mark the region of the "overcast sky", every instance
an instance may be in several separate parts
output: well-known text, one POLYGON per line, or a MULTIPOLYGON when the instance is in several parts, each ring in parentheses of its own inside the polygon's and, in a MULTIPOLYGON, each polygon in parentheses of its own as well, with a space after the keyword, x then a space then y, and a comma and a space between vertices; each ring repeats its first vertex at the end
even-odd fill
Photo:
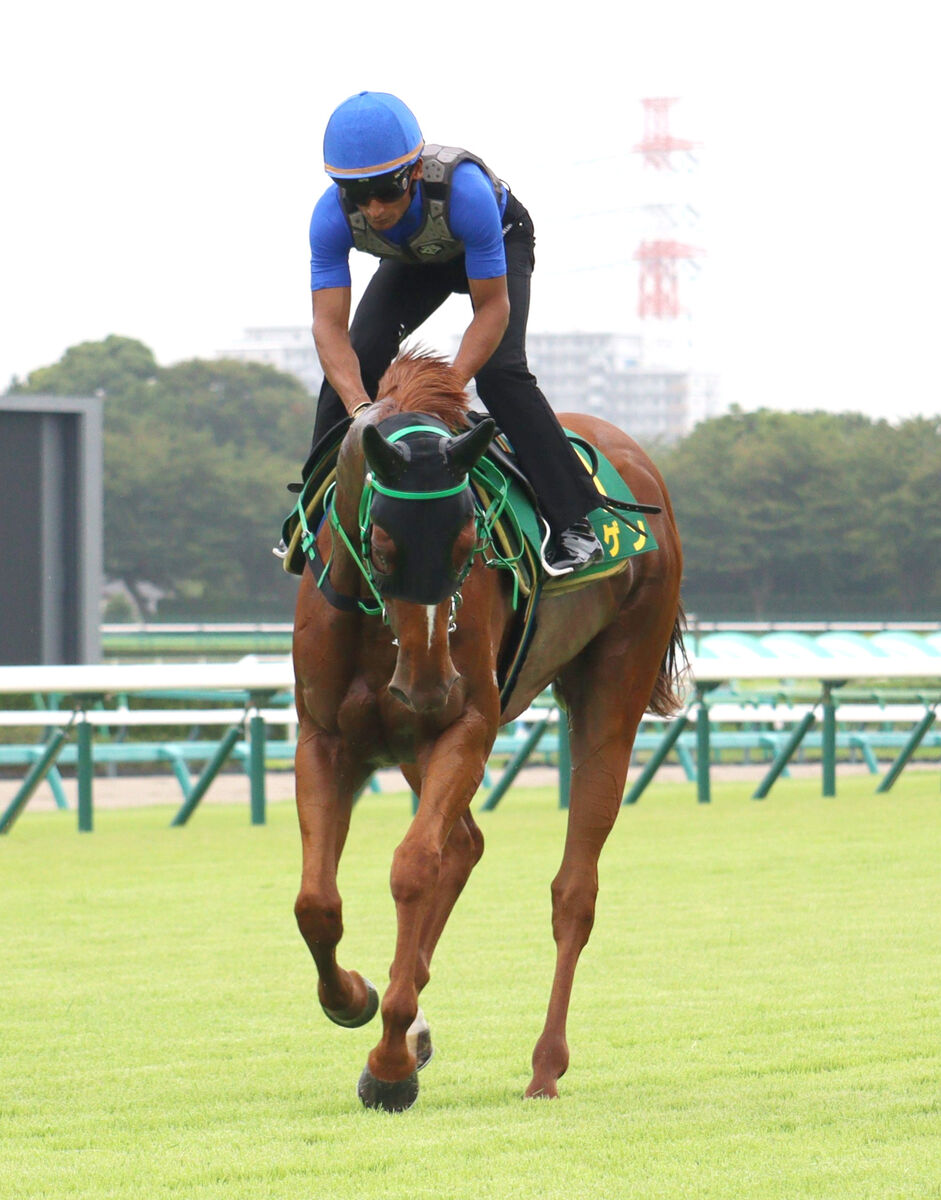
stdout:
MULTIPOLYGON (((938 370, 941 176, 937 153, 941 84, 929 4, 853 1, 622 3, 600 0, 535 8, 481 0, 469 5, 327 5, 311 0, 62 3, 34 0, 2 18, 0 250, 0 383, 57 360, 68 345, 116 333, 144 340, 164 364, 236 344, 244 327, 310 322, 307 229, 311 207, 322 189, 322 126, 337 103, 360 88, 395 91, 414 109, 427 139, 465 145, 483 156, 529 207, 537 227, 537 262, 530 330, 632 330, 636 305, 633 255, 648 189, 631 148, 641 135, 642 96, 678 96, 673 131, 701 142, 698 172, 687 182, 703 218, 693 240, 707 251, 695 289, 699 362, 720 373, 722 401, 747 407, 822 408, 891 416, 941 412, 938 370)), ((440 350, 467 320, 466 300, 456 300, 428 331, 440 350)))

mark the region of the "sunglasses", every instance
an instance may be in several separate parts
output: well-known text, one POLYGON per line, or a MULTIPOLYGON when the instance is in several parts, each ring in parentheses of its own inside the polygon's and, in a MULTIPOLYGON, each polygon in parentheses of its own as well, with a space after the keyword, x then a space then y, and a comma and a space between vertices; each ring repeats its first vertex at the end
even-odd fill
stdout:
POLYGON ((411 165, 397 172, 358 180, 346 181, 340 186, 346 197, 356 206, 366 206, 373 197, 383 203, 391 203, 400 199, 407 192, 411 177, 411 165))

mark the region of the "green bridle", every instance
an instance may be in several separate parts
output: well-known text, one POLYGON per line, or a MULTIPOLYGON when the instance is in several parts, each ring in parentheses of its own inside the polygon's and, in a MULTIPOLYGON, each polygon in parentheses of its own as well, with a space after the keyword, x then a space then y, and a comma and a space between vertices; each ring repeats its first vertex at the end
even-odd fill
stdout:
MULTIPOLYGON (((470 480, 466 474, 460 482, 447 488, 431 491, 406 491, 389 487, 376 480, 372 472, 367 472, 358 507, 359 548, 355 546, 340 522, 334 502, 336 482, 331 483, 324 496, 323 507, 331 529, 340 539, 362 576, 376 603, 360 598, 356 603, 363 615, 379 616, 388 624, 386 605, 377 585, 370 553, 372 500, 376 492, 393 499, 411 501, 430 501, 457 495, 468 487, 470 480)), ((519 583, 513 565, 523 554, 523 541, 519 539, 520 550, 514 556, 505 556, 498 548, 493 534, 497 523, 505 514, 512 518, 512 510, 508 505, 509 483, 501 472, 502 486, 484 511, 475 503, 476 542, 452 595, 452 630, 454 612, 460 604, 460 590, 477 557, 481 557, 486 567, 500 567, 511 570, 514 583, 513 608, 518 607, 519 583)), ((411 433, 427 432, 446 437, 439 427, 415 424, 396 431, 387 437, 387 442, 395 442, 411 433)), ((308 556, 317 534, 309 528, 303 506, 299 503, 298 512, 302 530, 301 547, 308 556)), ((334 557, 332 550, 316 583, 322 587, 334 557)))

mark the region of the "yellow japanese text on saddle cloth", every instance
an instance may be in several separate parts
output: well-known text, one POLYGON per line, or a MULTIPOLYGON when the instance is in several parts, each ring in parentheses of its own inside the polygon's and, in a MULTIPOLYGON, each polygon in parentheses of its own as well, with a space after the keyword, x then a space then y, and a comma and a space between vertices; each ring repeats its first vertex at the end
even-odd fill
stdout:
POLYGON ((545 578, 540 568, 540 547, 544 537, 544 527, 526 491, 512 475, 502 470, 488 455, 475 468, 472 478, 478 501, 484 509, 496 506, 501 495, 505 500, 492 523, 492 535, 495 546, 502 554, 503 560, 489 563, 495 566, 514 567, 518 577, 518 586, 523 595, 529 595, 535 583, 542 577, 542 592, 552 594, 574 590, 599 579, 622 571, 631 557, 658 548, 645 514, 631 511, 628 517, 613 513, 605 504, 611 500, 627 505, 637 504, 635 498, 619 474, 603 455, 570 432, 566 431, 576 451, 591 475, 603 503, 588 515, 605 552, 602 559, 574 574, 555 579, 545 578))

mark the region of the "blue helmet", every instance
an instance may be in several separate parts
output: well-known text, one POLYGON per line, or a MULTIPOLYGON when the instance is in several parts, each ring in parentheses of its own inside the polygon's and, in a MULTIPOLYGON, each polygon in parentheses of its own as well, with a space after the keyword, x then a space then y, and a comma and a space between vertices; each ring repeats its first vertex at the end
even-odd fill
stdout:
POLYGON ((324 163, 326 173, 338 183, 392 173, 415 162, 420 157, 424 143, 418 122, 407 106, 389 93, 363 91, 347 99, 331 114, 324 136, 324 163))

